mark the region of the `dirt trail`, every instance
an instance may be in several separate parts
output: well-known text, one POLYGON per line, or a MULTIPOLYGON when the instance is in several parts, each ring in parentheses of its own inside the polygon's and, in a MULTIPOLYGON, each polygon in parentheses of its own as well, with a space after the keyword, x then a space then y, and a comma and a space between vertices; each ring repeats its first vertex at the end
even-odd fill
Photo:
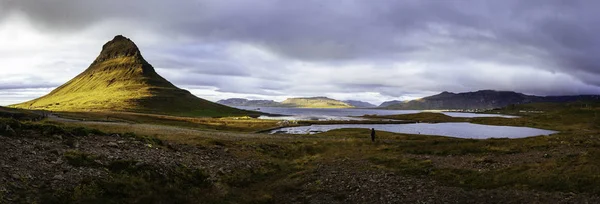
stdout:
POLYGON ((51 113, 44 112, 43 114, 45 115, 48 120, 59 122, 70 122, 68 123, 75 122, 83 122, 82 120, 78 120, 63 118, 51 113))

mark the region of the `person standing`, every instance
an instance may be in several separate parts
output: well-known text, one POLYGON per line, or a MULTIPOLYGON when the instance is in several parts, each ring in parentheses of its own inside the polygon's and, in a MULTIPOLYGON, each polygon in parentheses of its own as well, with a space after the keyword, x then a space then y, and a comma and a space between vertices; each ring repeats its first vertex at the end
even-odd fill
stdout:
POLYGON ((371 135, 370 133, 371 137, 372 142, 376 141, 375 140, 375 130, 373 127, 371 130, 371 135))

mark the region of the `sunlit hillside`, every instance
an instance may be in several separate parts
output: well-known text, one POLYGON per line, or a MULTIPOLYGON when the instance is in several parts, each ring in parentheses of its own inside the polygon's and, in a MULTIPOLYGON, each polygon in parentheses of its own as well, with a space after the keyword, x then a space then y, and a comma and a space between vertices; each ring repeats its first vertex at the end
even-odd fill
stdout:
POLYGON ((178 88, 155 72, 154 68, 144 59, 136 45, 129 39, 122 36, 118 36, 104 45, 101 53, 91 65, 82 73, 43 97, 30 101, 14 105, 13 107, 28 109, 42 109, 56 111, 90 111, 109 110, 156 113, 191 116, 213 116, 246 115, 253 114, 250 112, 236 109, 221 105, 196 97, 186 90, 178 88))
POLYGON ((353 106, 341 101, 325 97, 313 97, 309 98, 289 98, 280 103, 284 106, 292 107, 309 108, 353 108, 353 106))

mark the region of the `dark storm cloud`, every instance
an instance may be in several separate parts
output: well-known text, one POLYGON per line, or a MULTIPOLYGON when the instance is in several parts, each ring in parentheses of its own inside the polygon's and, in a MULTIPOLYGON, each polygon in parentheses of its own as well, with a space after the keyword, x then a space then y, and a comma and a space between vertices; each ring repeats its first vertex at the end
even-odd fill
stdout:
MULTIPOLYGON (((475 1, 419 1, 415 0, 403 1, 380 0, 368 1, 289 1, 275 0, 253 1, 248 0, 228 1, 181 1, 173 2, 152 0, 126 1, 85 1, 55 0, 51 1, 11 0, 5 3, 10 10, 22 12, 46 27, 57 29, 78 29, 104 20, 117 19, 130 20, 147 24, 153 24, 163 32, 171 31, 177 34, 184 34, 200 38, 210 38, 222 40, 242 40, 264 45, 274 50, 293 57, 312 59, 328 59, 361 57, 389 53, 401 53, 422 49, 421 45, 414 45, 401 39, 416 31, 431 32, 428 28, 429 22, 466 28, 476 28, 488 30, 490 25, 509 23, 513 22, 495 22, 503 19, 490 17, 515 8, 505 6, 497 7, 489 2, 475 1)), ((460 37, 478 39, 478 34, 464 34, 460 37)))
POLYGON ((153 63, 154 66, 159 67, 173 71, 181 71, 191 73, 204 74, 211 75, 234 76, 250 76, 249 70, 242 66, 237 64, 225 61, 207 60, 199 60, 192 58, 181 58, 179 59, 166 59, 154 60, 153 63))
POLYGON ((151 0, 120 1, 115 0, 99 1, 52 0, 46 1, 21 0, 0 0, 1 13, 14 12, 24 14, 43 29, 58 32, 68 32, 112 20, 122 20, 161 33, 166 40, 184 38, 194 42, 209 42, 215 44, 214 49, 208 49, 204 46, 169 46, 171 57, 155 55, 151 61, 159 68, 185 70, 221 77, 208 77, 202 82, 194 82, 193 76, 180 76, 178 82, 216 86, 225 91, 242 90, 248 92, 257 87, 273 90, 308 89, 278 82, 290 75, 289 71, 271 64, 252 65, 226 57, 227 51, 218 46, 230 43, 246 43, 268 50, 285 59, 329 65, 335 69, 335 64, 371 63, 383 72, 394 72, 386 67, 391 62, 419 61, 429 63, 446 64, 447 66, 426 66, 416 75, 424 79, 404 86, 394 86, 377 79, 352 83, 338 82, 342 87, 306 84, 318 91, 320 87, 338 91, 368 91, 374 89, 386 94, 396 96, 407 92, 402 88, 426 91, 490 89, 507 89, 542 94, 553 94, 540 86, 544 84, 557 89, 555 93, 597 93, 600 85, 600 36, 600 15, 597 11, 600 6, 600 1, 571 0, 437 1, 407 0, 403 1, 387 0, 346 0, 332 1, 312 0, 298 1, 276 0, 236 0, 232 1, 210 0, 165 1, 151 0), (487 79, 469 75, 473 69, 492 69, 476 63, 471 68, 464 68, 462 62, 484 61, 500 70, 507 66, 524 67, 550 72, 572 81, 561 83, 549 80, 553 75, 528 79, 515 76, 513 80, 487 79))

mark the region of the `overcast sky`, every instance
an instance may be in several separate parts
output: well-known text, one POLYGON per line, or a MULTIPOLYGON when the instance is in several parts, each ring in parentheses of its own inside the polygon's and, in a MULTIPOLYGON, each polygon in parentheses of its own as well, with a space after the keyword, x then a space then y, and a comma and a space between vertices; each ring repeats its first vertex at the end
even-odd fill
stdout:
POLYGON ((143 55, 163 77, 205 99, 212 100, 234 97, 281 100, 293 96, 326 96, 338 99, 358 99, 378 104, 386 100, 409 99, 435 94, 442 91, 461 92, 485 89, 506 90, 542 95, 600 94, 600 0, 552 0, 446 0, 368 0, 304 0, 300 1, 278 0, 128 0, 0 0, 0 105, 22 102, 45 94, 85 70, 99 53, 103 44, 119 34, 129 37, 140 47, 143 55))

